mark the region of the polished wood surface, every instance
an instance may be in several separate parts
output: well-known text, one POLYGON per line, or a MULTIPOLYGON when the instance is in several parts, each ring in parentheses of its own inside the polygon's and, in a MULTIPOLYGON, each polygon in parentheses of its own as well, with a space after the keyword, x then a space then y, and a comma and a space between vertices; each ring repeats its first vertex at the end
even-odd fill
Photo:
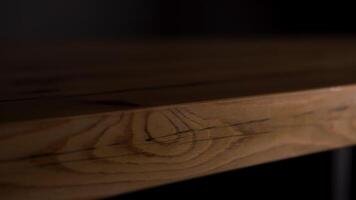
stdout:
POLYGON ((356 143, 356 86, 349 86, 303 92, 214 101, 203 103, 189 104, 128 111, 120 111, 102 114, 11 123, 0 125, 1 134, 0 143, 0 195, 6 199, 38 199, 45 196, 54 199, 99 198, 191 178, 272 161, 349 145, 356 143))
POLYGON ((91 43, 55 44, 2 47, 0 60, 1 64, 0 135, 0 196, 5 199, 39 199, 45 197, 56 199, 74 199, 101 198, 155 186, 273 161, 356 144, 356 93, 354 57, 356 53, 356 39, 305 39, 273 39, 177 41, 144 41, 108 43, 91 43))
POLYGON ((0 120, 16 120, 53 117, 117 110, 125 110, 129 109, 237 97, 287 91, 292 91, 354 83, 356 71, 355 65, 356 45, 356 39, 318 38, 284 38, 278 39, 203 40, 172 40, 162 41, 98 42, 55 44, 44 44, 13 46, 2 45, 0 64, 2 71, 0 75, 0 120))

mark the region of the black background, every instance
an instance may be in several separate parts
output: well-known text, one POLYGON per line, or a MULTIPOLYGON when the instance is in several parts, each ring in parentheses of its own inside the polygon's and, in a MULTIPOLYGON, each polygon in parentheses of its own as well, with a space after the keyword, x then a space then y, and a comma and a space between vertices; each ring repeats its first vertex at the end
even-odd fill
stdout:
POLYGON ((355 22, 356 14, 352 1, 337 0, 329 1, 301 0, 297 1, 255 0, 238 0, 234 1, 224 0, 130 0, 51 0, 1 0, 0 5, 0 39, 17 41, 36 40, 96 40, 129 38, 200 37, 227 37, 279 35, 318 34, 352 34, 356 32, 355 22))

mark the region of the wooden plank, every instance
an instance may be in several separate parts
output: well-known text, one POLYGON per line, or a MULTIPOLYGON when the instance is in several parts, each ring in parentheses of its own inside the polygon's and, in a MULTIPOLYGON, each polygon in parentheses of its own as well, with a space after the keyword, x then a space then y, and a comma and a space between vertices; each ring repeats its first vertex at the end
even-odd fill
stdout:
POLYGON ((54 199, 91 198, 105 197, 154 186, 272 161, 355 144, 356 140, 355 127, 356 91, 355 66, 356 42, 354 38, 287 38, 281 39, 138 41, 97 43, 44 44, 14 46, 3 44, 0 49, 0 196, 9 199, 37 199, 50 196, 54 199))
POLYGON ((0 196, 5 199, 39 199, 45 197, 56 199, 76 199, 105 197, 139 189, 248 166, 349 145, 356 143, 356 85, 307 91, 210 101, 113 112, 100 114, 6 123, 0 124, 0 196))
POLYGON ((39 118, 55 117, 120 110, 126 110, 156 106, 220 99, 307 89, 355 83, 355 71, 356 39, 348 37, 340 38, 319 38, 250 39, 230 40, 186 40, 111 42, 93 43, 41 44, 16 46, 12 45, 2 45, 0 49, 0 64, 1 68, 0 79, 0 121, 25 120, 39 118))

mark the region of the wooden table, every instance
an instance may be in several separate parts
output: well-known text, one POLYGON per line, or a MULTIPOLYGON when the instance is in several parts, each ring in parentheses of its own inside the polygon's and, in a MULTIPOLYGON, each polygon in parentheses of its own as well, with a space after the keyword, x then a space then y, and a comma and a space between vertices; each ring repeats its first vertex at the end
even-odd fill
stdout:
POLYGON ((356 39, 351 37, 322 37, 305 38, 266 38, 186 40, 159 40, 84 42, 16 45, 2 44, 0 51, 0 92, 0 196, 5 199, 36 199, 47 197, 54 199, 72 199, 101 198, 136 190, 220 172, 355 144, 356 136, 356 39))

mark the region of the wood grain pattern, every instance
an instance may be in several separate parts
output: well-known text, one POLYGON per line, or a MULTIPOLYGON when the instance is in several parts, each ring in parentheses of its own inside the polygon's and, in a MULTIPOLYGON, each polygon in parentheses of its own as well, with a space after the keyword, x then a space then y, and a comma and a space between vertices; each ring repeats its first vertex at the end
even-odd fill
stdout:
POLYGON ((355 68, 356 40, 352 37, 289 38, 214 40, 178 40, 156 41, 113 41, 98 43, 39 44, 22 46, 0 45, 0 121, 25 120, 39 118, 70 116, 79 114, 103 112, 118 110, 126 110, 156 106, 238 97, 333 86, 355 83, 356 66, 355 68))
POLYGON ((53 199, 100 198, 158 185, 276 160, 339 147, 356 143, 356 85, 300 92, 239 98, 156 107, 144 109, 135 109, 99 114, 6 123, 0 124, 0 196, 5 199, 38 199, 49 196, 53 199))

